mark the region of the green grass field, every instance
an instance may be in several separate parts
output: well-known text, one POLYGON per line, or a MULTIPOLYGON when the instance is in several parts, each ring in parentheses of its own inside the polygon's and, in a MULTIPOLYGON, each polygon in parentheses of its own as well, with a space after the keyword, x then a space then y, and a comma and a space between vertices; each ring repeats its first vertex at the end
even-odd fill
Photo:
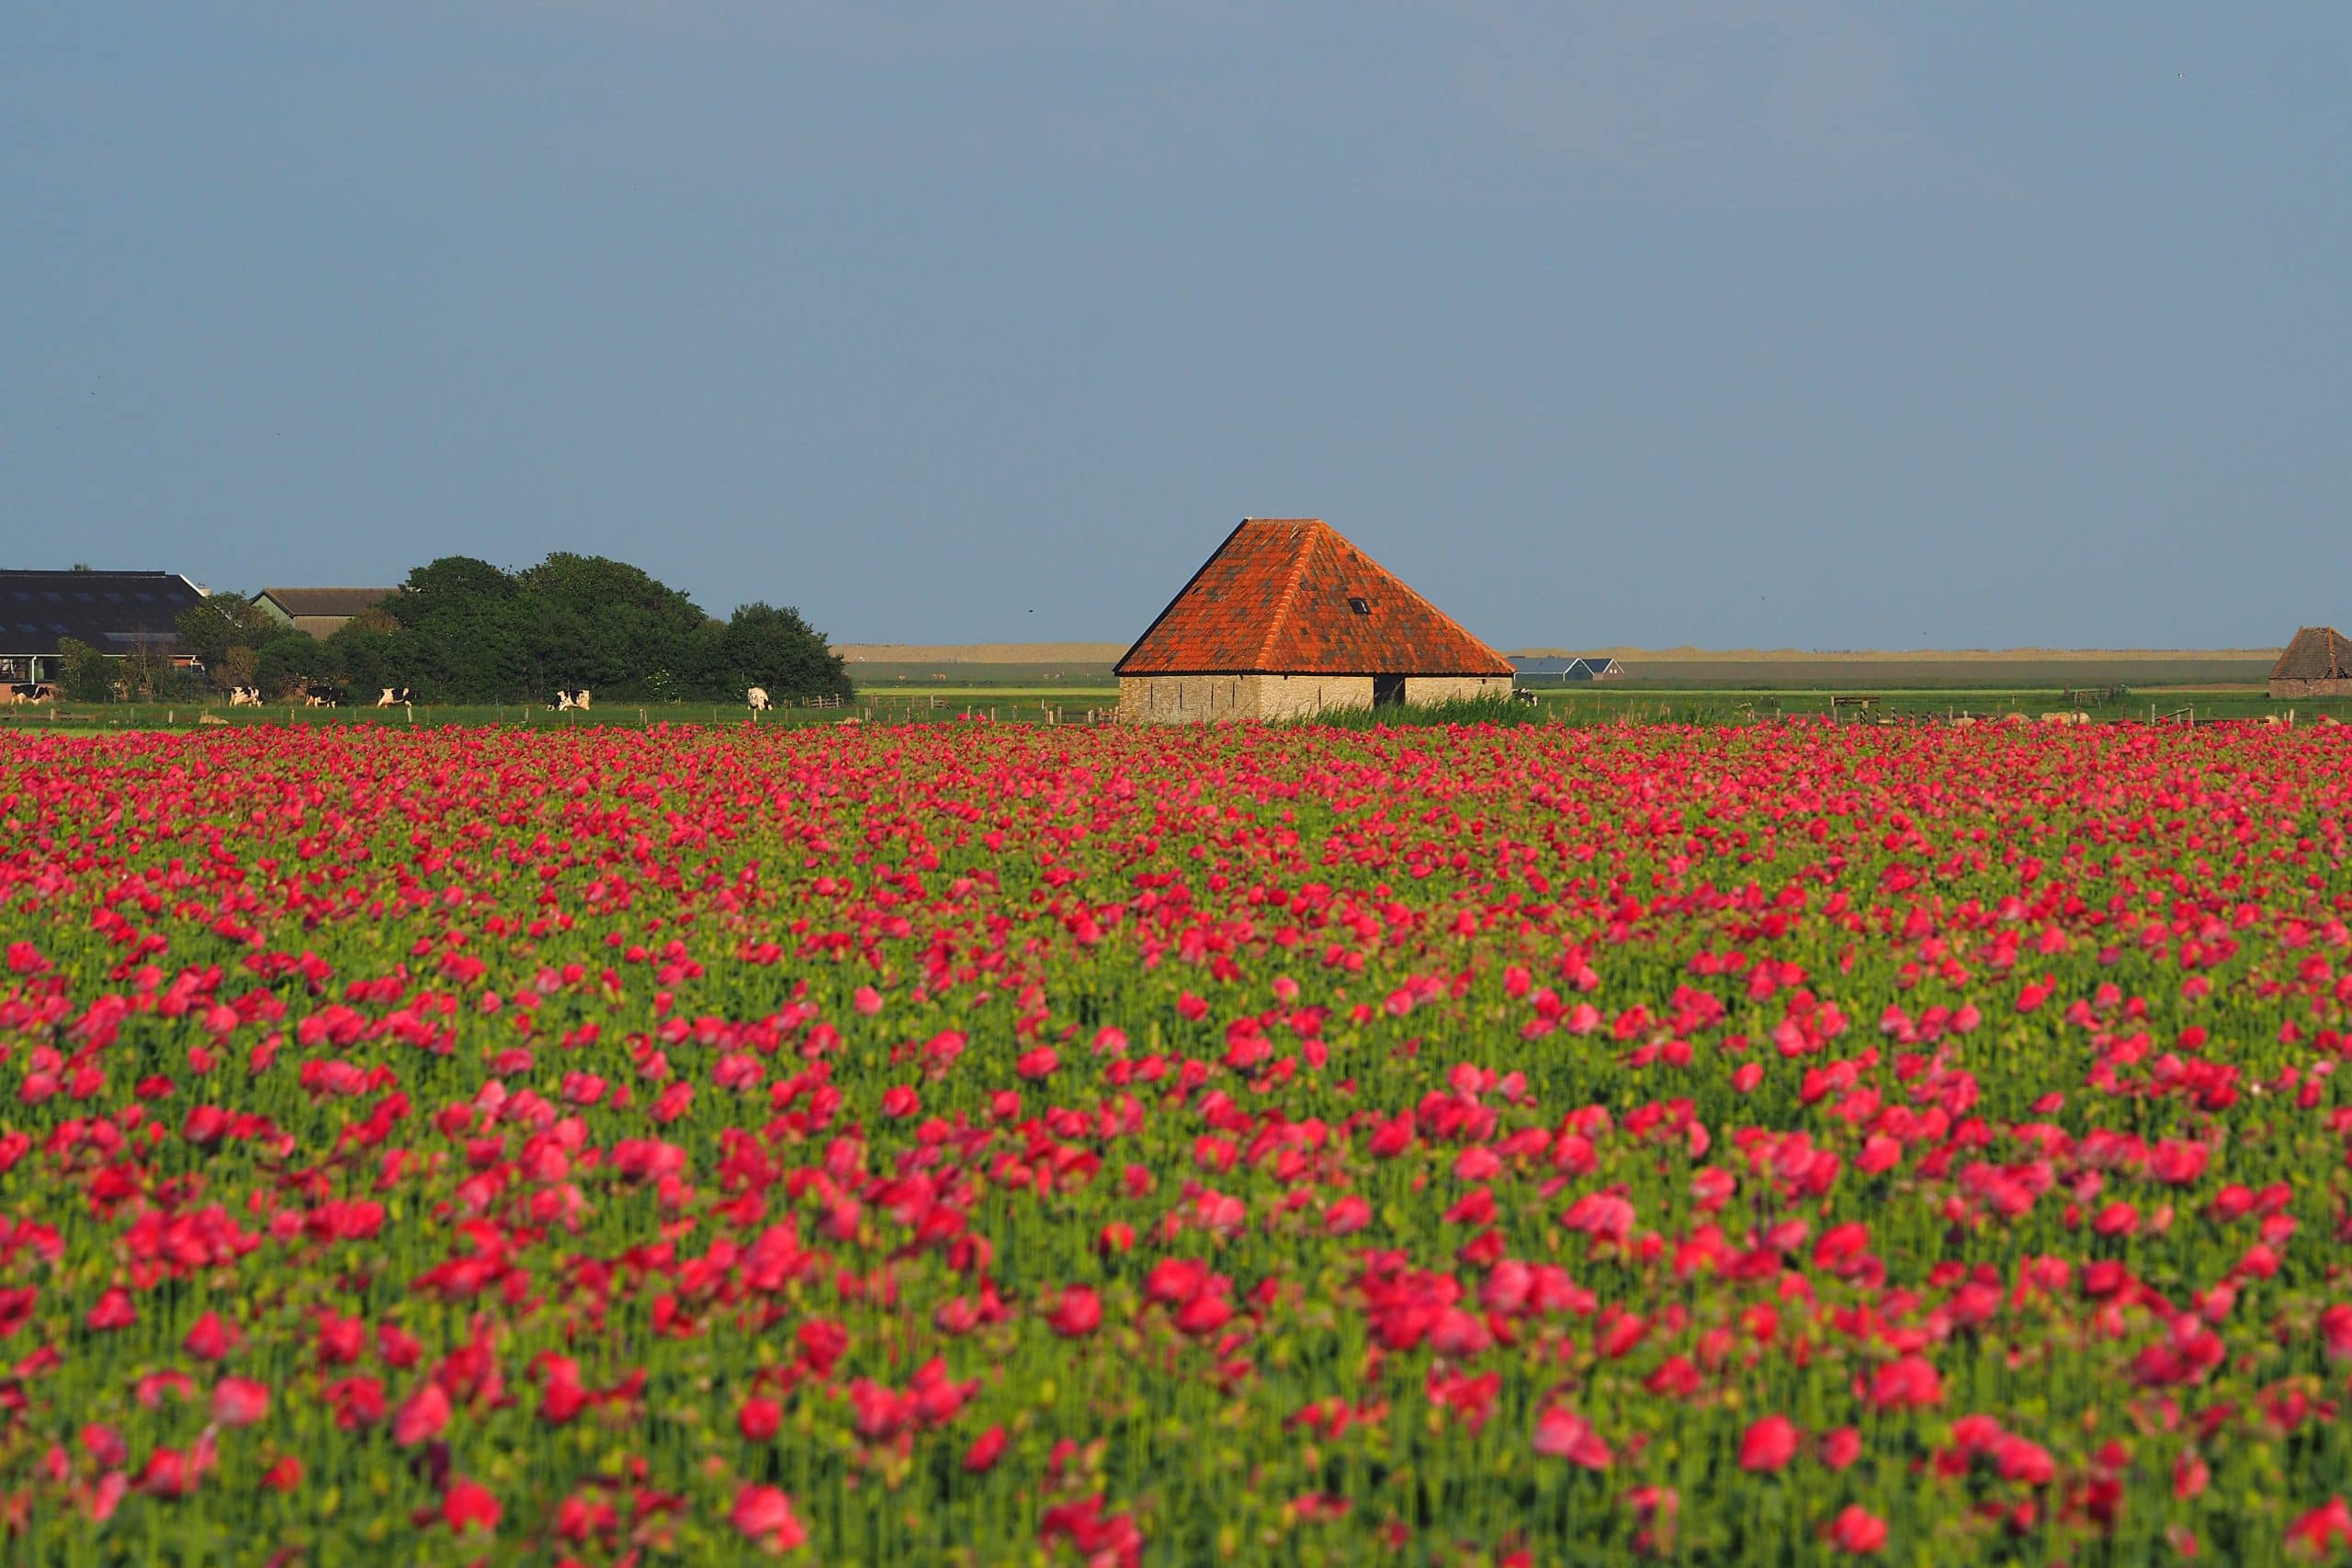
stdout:
POLYGON ((263 706, 231 707, 220 703, 68 704, 0 707, 0 732, 84 733, 201 728, 271 725, 322 727, 357 726, 397 728, 452 726, 526 728, 650 728, 663 725, 791 727, 854 721, 878 723, 949 722, 971 712, 1004 722, 1080 722, 1088 709, 1115 707, 1116 692, 1039 693, 998 688, 948 694, 926 693, 915 700, 882 694, 824 708, 776 707, 754 717, 743 705, 603 703, 587 712, 554 712, 524 705, 426 705, 413 708, 263 706))
MULTIPOLYGON (((773 709, 755 719, 741 705, 606 703, 586 713, 559 713, 520 705, 428 705, 414 709, 244 707, 185 703, 0 707, 0 730, 87 733, 209 728, 207 717, 237 727, 292 723, 304 726, 582 728, 675 725, 797 726, 851 721, 882 724, 956 722, 970 715, 1001 723, 1076 724, 1104 721, 1116 710, 1116 688, 1107 684, 1065 686, 965 683, 914 690, 864 690, 843 706, 773 709)), ((1412 722, 1494 719, 1501 722, 1735 724, 1829 714, 1833 699, 1865 692, 1880 699, 1867 713, 1839 707, 1840 717, 1921 719, 2019 714, 2034 716, 2067 706, 2060 685, 1999 684, 1760 688, 1612 683, 1540 692, 1535 705, 1477 705, 1409 716, 1412 722)), ((2303 722, 2324 716, 2352 723, 2352 698, 2272 703, 2258 685, 2198 690, 2132 689, 2121 701, 2075 705, 2099 722, 2165 720, 2241 720, 2293 712, 2303 722)), ((1396 722, 1399 716, 1390 711, 1354 722, 1396 722)))

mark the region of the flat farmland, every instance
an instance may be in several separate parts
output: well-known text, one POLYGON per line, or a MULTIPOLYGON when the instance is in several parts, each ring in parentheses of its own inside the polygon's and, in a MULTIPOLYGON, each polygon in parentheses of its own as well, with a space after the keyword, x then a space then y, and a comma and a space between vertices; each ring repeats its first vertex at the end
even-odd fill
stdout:
POLYGON ((1125 650, 1125 643, 1040 642, 960 645, 854 644, 839 647, 854 681, 861 691, 920 687, 1115 688, 1112 667, 1125 650))
POLYGON ((866 661, 849 664, 849 673, 859 691, 889 691, 902 689, 918 694, 927 687, 969 688, 978 686, 1043 687, 1115 690, 1112 661, 953 662, 866 661))
POLYGON ((2123 684, 2135 687, 2192 684, 2261 685, 2276 655, 2257 658, 2132 658, 2068 660, 1798 659, 1626 660, 1627 676, 1613 684, 1683 689, 1933 690, 1953 688, 2054 688, 2123 684))
MULTIPOLYGON (((1570 651, 1610 652, 1625 663, 1627 675, 1607 684, 1651 691, 1847 691, 2048 690, 2120 684, 2132 687, 2257 687, 2265 681, 2277 649, 1928 652, 1808 653, 1792 650, 1722 652, 1620 649, 1570 651)), ((1108 690, 1116 686, 1112 669, 1125 647, 1106 644, 971 645, 967 647, 865 644, 846 650, 852 677, 861 690, 1009 686, 1108 690)))

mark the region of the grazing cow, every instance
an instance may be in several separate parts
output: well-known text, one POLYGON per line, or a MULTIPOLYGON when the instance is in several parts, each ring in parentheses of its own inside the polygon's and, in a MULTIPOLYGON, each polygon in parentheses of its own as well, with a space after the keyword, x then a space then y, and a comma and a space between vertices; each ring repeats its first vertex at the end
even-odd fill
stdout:
POLYGON ((325 707, 332 708, 339 706, 345 696, 343 689, 334 685, 314 684, 305 687, 303 693, 303 705, 311 707, 325 707))
POLYGON ((576 705, 570 691, 558 690, 553 706, 554 711, 570 711, 576 705))
POLYGON ((396 688, 383 688, 376 706, 380 708, 409 704, 412 700, 410 688, 403 686, 396 688))
POLYGON ((49 682, 11 682, 7 688, 7 700, 15 704, 38 704, 54 700, 58 689, 49 682))
POLYGON ((1512 693, 1513 701, 1534 704, 1541 700, 1533 690, 1519 689, 1512 693))
POLYGON ((260 688, 250 686, 238 686, 231 689, 229 695, 230 706, 260 705, 262 699, 260 688))
POLYGON ((770 705, 770 695, 763 687, 752 686, 747 691, 747 699, 750 709, 755 713, 766 710, 770 705))
POLYGON ((2069 711, 2047 712, 2041 715, 2041 722, 2046 725, 2073 726, 2088 725, 2091 721, 2089 713, 2079 710, 2069 711))

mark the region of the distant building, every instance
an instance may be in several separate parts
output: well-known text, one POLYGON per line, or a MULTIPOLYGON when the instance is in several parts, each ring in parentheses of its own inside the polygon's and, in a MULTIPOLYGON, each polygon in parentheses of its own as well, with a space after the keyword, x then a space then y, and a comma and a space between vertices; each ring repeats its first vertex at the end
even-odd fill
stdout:
POLYGON ((254 603, 266 615, 286 626, 322 639, 329 637, 360 613, 397 594, 398 588, 276 588, 264 589, 254 603))
POLYGON ((1318 519, 1245 519, 1117 663, 1121 719, 1140 724, 1308 717, 1319 713, 1510 694, 1511 664, 1318 519))
POLYGON ((1518 685, 1523 688, 1557 686, 1623 678, 1625 669, 1616 659, 1607 656, 1512 656, 1510 660, 1514 670, 1518 685))
POLYGON ((116 658, 146 651, 186 664, 176 654, 178 615, 206 597, 205 592, 185 576, 162 570, 0 570, 0 682, 35 682, 55 678, 61 642, 72 638, 116 658))
POLYGON ((2332 627, 2302 627, 2270 670, 2267 694, 2274 698, 2352 695, 2352 646, 2332 627))

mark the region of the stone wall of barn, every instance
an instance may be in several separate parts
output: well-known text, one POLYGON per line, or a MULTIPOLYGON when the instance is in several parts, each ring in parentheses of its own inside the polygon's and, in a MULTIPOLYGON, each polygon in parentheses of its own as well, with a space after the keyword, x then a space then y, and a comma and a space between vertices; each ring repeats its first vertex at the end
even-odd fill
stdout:
MULTIPOLYGON (((1220 674, 1121 677, 1119 716, 1125 723, 1184 723, 1242 720, 1275 721, 1310 719, 1319 714, 1372 706, 1374 683, 1370 675, 1220 674)), ((1405 694, 1408 704, 1423 705, 1483 697, 1509 697, 1512 684, 1511 676, 1408 676, 1405 694)))
POLYGON ((1268 721, 1310 719, 1319 714, 1372 705, 1373 682, 1369 675, 1264 674, 1245 678, 1255 687, 1258 716, 1268 721))
POLYGON ((1513 677, 1510 675, 1488 676, 1409 676, 1406 683, 1407 704, 1418 705, 1487 698, 1510 698, 1513 685, 1513 677))
POLYGON ((2352 695, 2352 680, 2274 680, 2268 682, 2268 695, 2273 698, 2322 697, 2352 695))
POLYGON ((1247 674, 1130 676, 1120 679, 1119 716, 1122 722, 1153 724, 1311 718, 1318 713, 1372 705, 1371 676, 1247 674))
POLYGON ((1164 675, 1121 677, 1119 712, 1122 722, 1147 724, 1195 723, 1256 717, 1253 707, 1245 705, 1245 684, 1249 678, 1236 675, 1164 675))

